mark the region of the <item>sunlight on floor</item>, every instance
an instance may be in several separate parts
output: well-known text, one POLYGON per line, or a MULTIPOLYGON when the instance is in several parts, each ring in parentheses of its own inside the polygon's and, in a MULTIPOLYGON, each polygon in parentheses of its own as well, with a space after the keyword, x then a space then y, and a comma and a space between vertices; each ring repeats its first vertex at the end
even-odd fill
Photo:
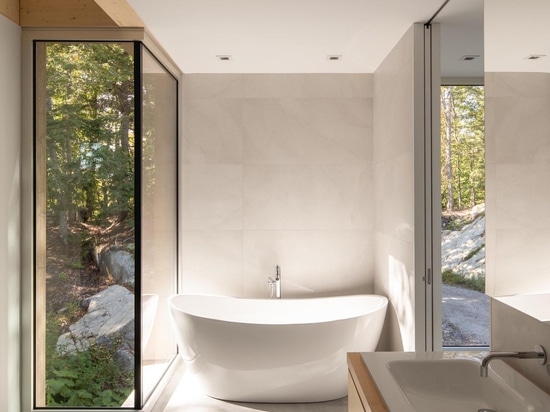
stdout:
POLYGON ((347 412, 347 397, 333 401, 317 403, 303 404, 268 404, 248 403, 230 402, 214 399, 204 395, 198 386, 188 374, 184 374, 173 395, 163 412, 179 412, 185 410, 191 410, 194 412, 293 412, 347 412))

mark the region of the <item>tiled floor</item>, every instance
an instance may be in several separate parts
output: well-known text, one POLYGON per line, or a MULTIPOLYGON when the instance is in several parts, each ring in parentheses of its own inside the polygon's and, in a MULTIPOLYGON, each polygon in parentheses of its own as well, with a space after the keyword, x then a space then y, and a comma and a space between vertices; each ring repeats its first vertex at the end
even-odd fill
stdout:
POLYGON ((207 396, 194 389, 191 381, 184 375, 178 383, 174 386, 173 393, 167 403, 162 412, 270 412, 347 412, 347 398, 343 398, 338 400, 327 402, 304 404, 267 404, 249 403, 227 402, 214 399, 207 396))

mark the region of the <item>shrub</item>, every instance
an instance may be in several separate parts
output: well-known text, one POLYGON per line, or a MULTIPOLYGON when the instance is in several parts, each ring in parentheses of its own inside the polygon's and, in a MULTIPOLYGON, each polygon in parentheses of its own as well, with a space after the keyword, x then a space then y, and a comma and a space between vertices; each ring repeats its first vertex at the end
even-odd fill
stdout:
POLYGON ((110 345, 91 345, 87 350, 70 355, 60 355, 56 349, 57 339, 61 330, 59 316, 49 315, 47 320, 46 375, 46 406, 107 407, 114 407, 121 406, 133 390, 134 382, 134 376, 133 371, 125 371, 117 362, 113 361, 114 353, 121 342, 114 342, 110 345))
POLYGON ((451 270, 445 270, 442 274, 442 280, 444 284, 451 285, 461 286, 471 290, 475 290, 481 292, 485 292, 485 280, 484 276, 478 276, 466 277, 460 274, 456 273, 451 270))

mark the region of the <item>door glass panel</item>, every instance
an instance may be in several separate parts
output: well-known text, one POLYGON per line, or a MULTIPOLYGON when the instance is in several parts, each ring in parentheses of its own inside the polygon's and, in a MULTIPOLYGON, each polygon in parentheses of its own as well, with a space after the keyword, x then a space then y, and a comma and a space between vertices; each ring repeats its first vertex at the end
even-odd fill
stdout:
POLYGON ((483 86, 441 86, 441 146, 442 244, 443 347, 472 347, 489 345, 489 298, 484 294, 485 288, 485 181, 484 90, 483 86))

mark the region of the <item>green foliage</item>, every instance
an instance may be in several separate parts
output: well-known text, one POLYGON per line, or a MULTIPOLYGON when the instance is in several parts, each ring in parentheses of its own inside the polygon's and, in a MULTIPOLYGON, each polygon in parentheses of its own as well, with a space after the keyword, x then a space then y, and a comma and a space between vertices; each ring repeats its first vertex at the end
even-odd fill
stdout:
POLYGON ((84 407, 88 406, 107 407, 113 407, 122 405, 132 391, 133 385, 133 374, 122 369, 112 359, 114 352, 113 348, 106 348, 102 346, 94 345, 89 349, 74 355, 60 356, 55 356, 51 365, 47 368, 46 389, 47 406, 71 406, 84 407))
POLYGON ((49 315, 47 318, 46 401, 47 406, 102 407, 116 407, 122 405, 133 389, 133 373, 125 371, 113 360, 114 353, 119 342, 115 342, 109 346, 91 345, 89 349, 73 355, 62 355, 57 353, 56 348, 57 337, 61 329, 59 324, 66 322, 59 316, 49 315))
MULTIPOLYGON (((76 220, 101 225, 123 220, 133 225, 135 158, 134 118, 135 114, 134 64, 132 43, 91 42, 87 43, 50 42, 39 45, 45 53, 46 71, 45 84, 37 84, 46 99, 45 117, 38 122, 45 124, 45 139, 36 141, 46 160, 46 206, 48 215, 67 248, 80 248, 80 255, 57 256, 58 262, 68 269, 82 270, 92 259, 94 240, 90 233, 82 234, 73 228, 76 220)), ((76 300, 65 304, 61 311, 46 314, 46 393, 48 406, 80 407, 93 406, 105 407, 121 405, 133 388, 133 372, 125 372, 113 359, 118 344, 107 346, 93 345, 86 350, 73 355, 62 355, 57 352, 57 339, 81 314, 80 302, 76 300)), ((71 277, 60 269, 56 280, 68 281, 71 277)))
POLYGON ((468 289, 475 290, 481 292, 485 292, 485 280, 483 276, 478 276, 466 277, 460 274, 455 273, 451 270, 447 270, 442 273, 442 280, 444 284, 464 287, 468 289))
POLYGON ((473 257, 485 247, 485 245, 484 244, 472 250, 467 254, 463 260, 466 261, 472 258, 473 257))
POLYGON ((64 282, 68 281, 68 277, 67 273, 63 272, 59 272, 57 275, 58 279, 64 282))
POLYGON ((485 202, 485 159, 484 136, 484 88, 480 86, 442 86, 441 91, 441 168, 442 206, 444 210, 461 210, 485 202))
POLYGON ((46 53, 47 84, 46 141, 47 165, 47 208, 63 219, 65 214, 71 219, 79 211, 85 211, 86 219, 100 220, 121 213, 132 214, 134 202, 134 80, 133 58, 120 43, 48 43, 46 53))
POLYGON ((445 227, 443 227, 447 230, 455 231, 459 231, 463 229, 466 225, 472 222, 472 220, 471 219, 451 218, 445 223, 445 227))
POLYGON ((82 263, 80 262, 72 262, 68 265, 73 269, 75 269, 79 270, 84 269, 84 267, 82 263))

